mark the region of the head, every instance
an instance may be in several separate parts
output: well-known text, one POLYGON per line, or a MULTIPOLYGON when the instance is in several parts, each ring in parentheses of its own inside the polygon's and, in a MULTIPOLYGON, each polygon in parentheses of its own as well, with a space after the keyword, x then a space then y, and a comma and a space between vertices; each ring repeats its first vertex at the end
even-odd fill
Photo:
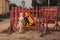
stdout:
POLYGON ((20 16, 24 16, 23 12, 20 12, 20 16))

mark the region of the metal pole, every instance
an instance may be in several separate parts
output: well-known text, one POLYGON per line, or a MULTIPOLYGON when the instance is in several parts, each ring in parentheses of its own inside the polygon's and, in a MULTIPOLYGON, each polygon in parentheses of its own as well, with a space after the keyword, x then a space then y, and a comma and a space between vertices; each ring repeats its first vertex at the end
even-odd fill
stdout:
POLYGON ((22 3, 21 2, 23 9, 25 6, 25 1, 23 0, 22 3))
POLYGON ((48 6, 50 6, 50 0, 48 0, 48 6))

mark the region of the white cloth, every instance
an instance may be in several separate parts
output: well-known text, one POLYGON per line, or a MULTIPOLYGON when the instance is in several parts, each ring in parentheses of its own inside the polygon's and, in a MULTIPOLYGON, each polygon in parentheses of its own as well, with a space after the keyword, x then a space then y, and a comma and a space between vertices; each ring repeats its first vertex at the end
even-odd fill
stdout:
POLYGON ((23 21, 24 19, 25 18, 21 16, 19 19, 19 20, 23 21))
POLYGON ((24 23, 24 17, 20 17, 19 19, 19 23, 20 27, 23 27, 24 23))
POLYGON ((24 18, 22 14, 21 14, 19 18, 19 22, 18 23, 17 28, 21 28, 19 30, 19 32, 21 32, 23 31, 24 23, 24 18))

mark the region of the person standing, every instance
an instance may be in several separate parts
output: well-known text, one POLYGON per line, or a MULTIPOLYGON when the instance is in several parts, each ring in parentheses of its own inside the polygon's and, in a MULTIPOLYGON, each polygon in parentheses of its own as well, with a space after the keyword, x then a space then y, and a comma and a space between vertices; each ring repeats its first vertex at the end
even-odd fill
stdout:
POLYGON ((24 31, 24 16, 22 11, 19 16, 19 22, 17 27, 19 27, 19 33, 23 33, 24 31))

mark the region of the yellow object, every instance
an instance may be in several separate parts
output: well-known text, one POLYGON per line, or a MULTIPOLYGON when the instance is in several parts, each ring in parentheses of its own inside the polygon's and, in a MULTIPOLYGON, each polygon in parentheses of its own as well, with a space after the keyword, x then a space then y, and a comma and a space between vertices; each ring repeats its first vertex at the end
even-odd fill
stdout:
MULTIPOLYGON (((30 23, 29 24, 30 25, 31 25, 36 22, 34 20, 32 17, 29 12, 25 12, 24 18, 25 17, 27 17, 30 23)), ((28 27, 28 24, 27 22, 26 27, 28 27)))

